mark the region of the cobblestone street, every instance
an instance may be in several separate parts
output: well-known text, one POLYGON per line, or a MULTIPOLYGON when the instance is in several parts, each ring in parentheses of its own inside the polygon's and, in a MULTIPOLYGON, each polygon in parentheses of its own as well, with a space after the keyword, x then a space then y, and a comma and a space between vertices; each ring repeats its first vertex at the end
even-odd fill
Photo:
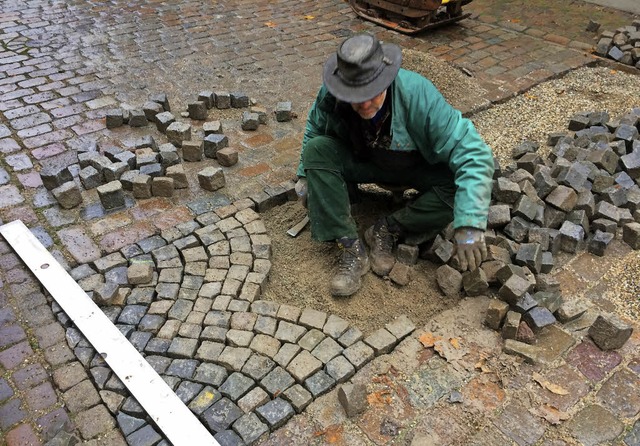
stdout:
MULTIPOLYGON (((538 345, 545 355, 527 359, 505 353, 501 334, 484 326, 489 297, 469 297, 427 322, 400 316, 371 334, 334 314, 260 299, 269 282, 273 245, 260 214, 296 199, 294 182, 306 117, 321 83, 322 65, 344 37, 366 30, 405 49, 432 56, 474 79, 481 91, 452 103, 468 117, 525 93, 534 86, 586 66, 640 72, 592 55, 595 34, 584 30, 591 19, 612 30, 632 24, 634 15, 584 2, 477 0, 464 7, 472 16, 455 25, 409 37, 358 19, 346 1, 159 1, 2 0, 0 6, 0 224, 21 220, 108 316, 221 445, 546 445, 640 446, 640 325, 630 320, 635 330, 622 349, 601 350, 585 335, 598 313, 594 311, 545 332, 538 345), (343 407, 346 384, 365 385, 368 410, 349 418, 343 407), (448 342, 465 331, 461 356, 425 339, 434 334, 448 342), (203 119, 194 119, 196 101, 206 105, 203 119), (498 360, 507 364, 508 376, 497 374, 498 360), (471 317, 463 323, 456 317, 463 312, 471 317)), ((55 445, 151 446, 171 444, 109 366, 46 291, 5 239, 0 240, 0 446, 55 445)), ((616 238, 601 258, 585 251, 565 258, 562 271, 555 276, 564 290, 592 295, 595 307, 610 311, 604 278, 633 248, 616 238)))

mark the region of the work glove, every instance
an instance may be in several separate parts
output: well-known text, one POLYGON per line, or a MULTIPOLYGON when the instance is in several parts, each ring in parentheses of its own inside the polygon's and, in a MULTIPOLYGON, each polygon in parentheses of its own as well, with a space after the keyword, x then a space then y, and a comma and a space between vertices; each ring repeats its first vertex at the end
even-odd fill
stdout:
POLYGON ((471 271, 474 270, 487 258, 487 250, 484 237, 484 231, 475 228, 467 227, 456 228, 454 235, 456 250, 456 256, 462 272, 467 270, 471 271))
POLYGON ((295 185, 295 191, 303 207, 307 208, 307 179, 304 177, 300 177, 295 185))

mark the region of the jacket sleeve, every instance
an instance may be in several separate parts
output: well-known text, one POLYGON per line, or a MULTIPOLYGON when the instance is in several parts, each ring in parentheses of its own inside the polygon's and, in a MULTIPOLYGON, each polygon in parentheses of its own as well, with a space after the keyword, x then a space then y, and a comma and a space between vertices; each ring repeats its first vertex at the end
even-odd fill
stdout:
POLYGON ((324 135, 326 131, 328 117, 325 111, 321 110, 319 106, 326 94, 324 86, 320 90, 317 97, 312 106, 308 114, 300 155, 299 164, 296 173, 298 177, 305 177, 303 161, 303 155, 307 142, 311 139, 317 136, 324 135))
POLYGON ((427 80, 426 92, 427 109, 425 130, 429 148, 439 162, 446 162, 454 175, 456 187, 454 206, 454 228, 465 227, 471 227, 485 230, 490 202, 494 169, 494 163, 492 151, 479 135, 473 123, 448 103, 437 89, 427 80))

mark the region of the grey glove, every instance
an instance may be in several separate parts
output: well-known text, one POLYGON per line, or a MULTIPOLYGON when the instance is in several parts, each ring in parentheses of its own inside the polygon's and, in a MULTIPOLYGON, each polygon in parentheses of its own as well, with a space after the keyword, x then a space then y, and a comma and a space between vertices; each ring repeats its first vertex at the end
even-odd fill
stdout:
POLYGON ((456 254, 460 267, 464 271, 468 270, 470 271, 475 270, 487 256, 487 250, 484 237, 484 231, 474 228, 466 227, 456 228, 454 235, 456 246, 456 254))
POLYGON ((304 177, 300 177, 295 185, 295 191, 301 204, 306 208, 307 206, 307 179, 304 177))

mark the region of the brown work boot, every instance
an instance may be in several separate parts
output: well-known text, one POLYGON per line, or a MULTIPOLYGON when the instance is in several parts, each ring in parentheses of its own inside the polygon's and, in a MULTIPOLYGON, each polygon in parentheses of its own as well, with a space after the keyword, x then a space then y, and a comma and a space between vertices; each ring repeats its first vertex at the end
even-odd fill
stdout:
POLYGON ((331 280, 331 295, 338 297, 346 297, 355 293, 361 287, 361 277, 368 272, 370 266, 366 250, 362 242, 358 238, 348 247, 342 242, 338 240, 338 244, 343 251, 338 267, 338 271, 331 280))
POLYGON ((371 268, 376 275, 383 276, 387 276, 390 272, 394 265, 396 260, 393 251, 394 245, 397 239, 397 234, 390 231, 386 219, 382 218, 365 231, 365 240, 370 249, 371 259, 371 268))

